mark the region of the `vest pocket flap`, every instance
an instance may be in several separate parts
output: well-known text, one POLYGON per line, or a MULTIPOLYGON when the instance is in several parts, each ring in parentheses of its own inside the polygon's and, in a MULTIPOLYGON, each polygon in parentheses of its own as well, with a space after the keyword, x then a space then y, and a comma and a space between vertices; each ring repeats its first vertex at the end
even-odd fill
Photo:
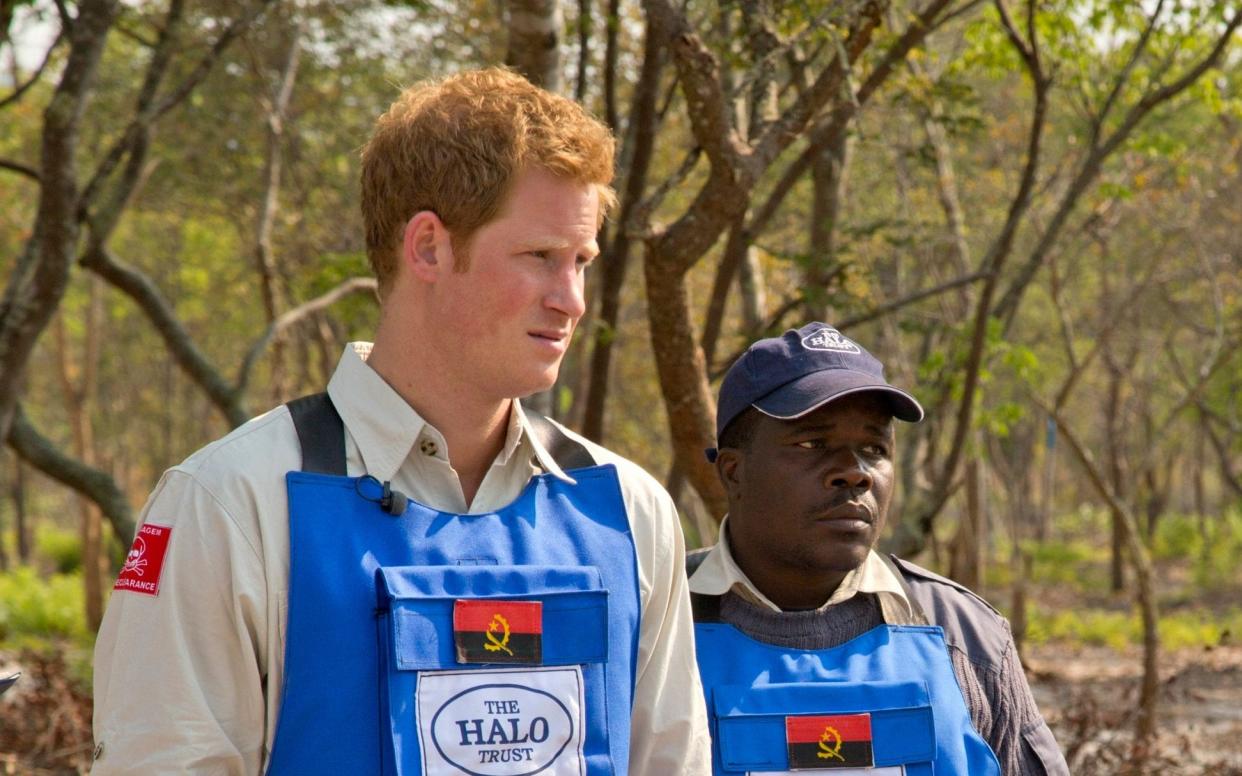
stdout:
MULTIPOLYGON (((527 647, 526 654, 536 665, 567 665, 608 662, 608 592, 602 588, 598 570, 592 567, 463 566, 459 567, 394 567, 377 570, 377 587, 383 625, 387 632, 396 669, 413 671, 461 668, 457 639, 472 638, 495 649, 497 663, 506 662, 501 651, 523 657, 519 645, 527 647), (514 618, 514 609, 523 609, 521 626, 514 618), (460 617, 463 607, 470 609, 468 618, 460 617), (531 615, 530 603, 538 606, 531 615)), ((492 662, 486 656, 480 662, 492 662)))
MULTIPOLYGON (((817 748, 819 738, 811 735, 805 743, 807 725, 787 725, 788 718, 869 716, 867 723, 844 737, 856 744, 868 744, 876 767, 932 762, 936 754, 936 742, 932 708, 926 682, 803 683, 777 684, 758 686, 719 686, 711 693, 721 760, 726 770, 779 771, 790 769, 791 754, 797 746, 817 748)), ((824 721, 825 753, 840 749, 843 725, 831 719, 824 721)))

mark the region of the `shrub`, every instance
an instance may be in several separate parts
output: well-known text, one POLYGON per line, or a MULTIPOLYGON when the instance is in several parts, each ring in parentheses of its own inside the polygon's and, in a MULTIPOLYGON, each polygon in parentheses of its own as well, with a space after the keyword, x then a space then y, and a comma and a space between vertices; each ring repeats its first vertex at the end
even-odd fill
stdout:
POLYGON ((47 560, 58 574, 68 574, 80 570, 82 561, 81 542, 80 538, 75 532, 58 528, 44 523, 37 530, 35 538, 35 551, 37 555, 47 560))
POLYGON ((57 574, 42 580, 31 567, 20 567, 0 575, 0 642, 12 640, 23 641, 29 636, 36 639, 56 638, 91 639, 86 629, 81 573, 57 574))
POLYGON ((1236 508, 1209 520, 1206 543, 1196 558, 1193 572, 1194 580, 1199 587, 1206 590, 1225 589, 1236 585, 1242 565, 1242 514, 1242 510, 1236 508))
POLYGON ((1175 514, 1162 517, 1157 525, 1151 548, 1153 557, 1159 559, 1189 559, 1198 556, 1202 548, 1202 539, 1197 516, 1175 514))

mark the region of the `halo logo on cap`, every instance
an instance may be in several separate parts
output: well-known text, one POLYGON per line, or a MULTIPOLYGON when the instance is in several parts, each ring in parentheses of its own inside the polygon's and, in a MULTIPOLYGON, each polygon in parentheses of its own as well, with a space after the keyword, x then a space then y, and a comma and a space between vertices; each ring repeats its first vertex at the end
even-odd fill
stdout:
POLYGON ((813 350, 831 351, 856 354, 861 352, 860 347, 833 328, 824 328, 816 331, 800 340, 803 347, 813 350))

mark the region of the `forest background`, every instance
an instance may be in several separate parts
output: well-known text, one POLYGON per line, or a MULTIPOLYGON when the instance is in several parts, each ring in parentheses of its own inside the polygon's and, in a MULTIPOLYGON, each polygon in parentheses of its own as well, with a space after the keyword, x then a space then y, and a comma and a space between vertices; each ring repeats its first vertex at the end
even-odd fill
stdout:
POLYGON ((13 773, 78 772, 89 763, 89 648, 145 498, 164 469, 259 411, 323 387, 345 342, 369 337, 377 314, 357 206, 358 148, 403 84, 469 67, 506 62, 538 83, 579 100, 614 129, 620 143, 617 186, 622 203, 601 234, 602 256, 587 280, 591 305, 554 390, 530 400, 540 409, 641 463, 675 494, 690 546, 711 543, 725 502, 701 451, 712 442, 715 385, 746 343, 809 320, 827 320, 869 347, 929 411, 925 423, 899 430, 900 487, 884 545, 977 589, 1010 618, 1034 686, 1076 773, 1242 773, 1242 653, 1242 441, 1242 6, 1221 0, 860 0, 490 0, 211 0, 2 0, 0 11, 0 499, 0 670, 26 673, 0 703, 0 763, 13 773))

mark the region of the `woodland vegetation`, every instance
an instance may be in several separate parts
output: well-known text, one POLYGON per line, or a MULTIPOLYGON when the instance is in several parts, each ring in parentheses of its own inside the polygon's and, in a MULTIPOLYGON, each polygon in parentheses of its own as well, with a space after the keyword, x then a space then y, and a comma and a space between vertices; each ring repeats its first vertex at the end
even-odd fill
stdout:
MULTIPOLYGON (((868 346, 929 411, 925 423, 899 431, 900 486, 886 545, 986 593, 1010 617, 1019 640, 1056 664, 1049 643, 1102 645, 1123 655, 1131 714, 1107 719, 1067 707, 1057 734, 1082 732, 1077 773, 1181 773, 1158 752, 1175 648, 1228 650, 1242 619, 1242 125, 1242 7, 1232 0, 688 0, 383 0, 2 0, 0 10, 0 563, 0 669, 23 648, 25 665, 53 666, 27 698, 69 731, 36 724, 24 739, 0 709, 0 753, 42 741, 45 767, 81 762, 88 644, 146 496, 164 469, 260 411, 323 387, 345 342, 369 337, 377 313, 357 207, 358 147, 403 84, 467 67, 505 63, 586 105, 619 137, 618 207, 601 235, 602 256, 588 280, 591 304, 555 389, 531 399, 539 408, 646 466, 675 494, 690 545, 712 543, 725 500, 702 449, 711 446, 717 380, 748 341, 812 320, 827 320, 868 346)), ((1241 767, 1227 752, 1199 773, 1241 767)))

